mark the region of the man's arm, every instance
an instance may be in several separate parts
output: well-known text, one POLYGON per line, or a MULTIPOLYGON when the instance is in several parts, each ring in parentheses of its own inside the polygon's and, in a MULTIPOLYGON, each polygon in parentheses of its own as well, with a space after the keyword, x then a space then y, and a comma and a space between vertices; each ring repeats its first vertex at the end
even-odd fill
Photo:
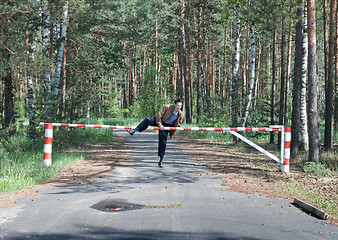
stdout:
POLYGON ((168 108, 166 104, 165 106, 162 107, 156 116, 156 123, 160 128, 163 127, 161 120, 162 118, 165 114, 168 108))

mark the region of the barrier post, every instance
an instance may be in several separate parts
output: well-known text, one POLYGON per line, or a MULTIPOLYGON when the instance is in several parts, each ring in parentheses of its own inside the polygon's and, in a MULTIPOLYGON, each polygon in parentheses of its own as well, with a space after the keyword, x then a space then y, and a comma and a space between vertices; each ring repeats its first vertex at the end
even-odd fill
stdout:
POLYGON ((46 167, 50 167, 52 162, 52 149, 53 131, 53 124, 51 123, 45 123, 45 128, 44 145, 44 157, 43 166, 46 167))
POLYGON ((291 128, 285 128, 284 149, 284 160, 282 164, 282 172, 289 172, 290 159, 290 155, 291 137, 291 128))

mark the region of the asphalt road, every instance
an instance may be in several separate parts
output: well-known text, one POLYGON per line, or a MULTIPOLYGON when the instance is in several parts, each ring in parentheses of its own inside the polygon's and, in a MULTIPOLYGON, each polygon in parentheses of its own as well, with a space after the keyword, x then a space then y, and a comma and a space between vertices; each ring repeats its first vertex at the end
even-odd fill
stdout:
POLYGON ((175 139, 169 140, 167 151, 164 161, 165 168, 161 169, 157 167, 157 135, 149 132, 137 133, 132 137, 123 132, 118 132, 131 140, 131 155, 125 164, 111 171, 109 175, 104 176, 89 184, 76 185, 40 190, 40 197, 34 198, 26 198, 18 201, 24 206, 5 209, 0 209, 0 218, 6 217, 0 225, 0 239, 143 239, 284 239, 338 239, 338 227, 327 225, 325 221, 317 219, 302 212, 285 199, 273 199, 265 198, 256 194, 252 195, 227 191, 221 191, 228 187, 220 186, 224 179, 209 170, 175 147, 175 139))

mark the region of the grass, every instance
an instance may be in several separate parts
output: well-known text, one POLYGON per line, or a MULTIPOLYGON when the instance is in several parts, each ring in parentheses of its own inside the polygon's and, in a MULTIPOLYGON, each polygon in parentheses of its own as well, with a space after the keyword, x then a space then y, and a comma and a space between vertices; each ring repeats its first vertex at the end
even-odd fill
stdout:
POLYGON ((68 148, 78 148, 85 143, 103 141, 107 141, 113 137, 111 130, 103 129, 74 129, 54 127, 52 163, 52 166, 48 168, 43 167, 43 142, 44 130, 42 126, 38 134, 39 138, 36 144, 33 144, 29 137, 22 132, 20 132, 15 136, 10 137, 5 141, 0 141, 0 192, 12 192, 25 189, 27 187, 41 183, 53 176, 68 164, 88 159, 87 155, 72 152, 68 153, 64 153, 63 150, 68 148))
POLYGON ((143 208, 147 208, 145 209, 152 208, 170 208, 183 207, 183 204, 172 204, 168 205, 147 205, 141 207, 143 208))
POLYGON ((304 178, 291 181, 284 181, 284 185, 287 190, 294 195, 302 199, 308 203, 317 207, 328 213, 332 217, 337 219, 338 217, 337 201, 337 197, 336 193, 330 192, 332 193, 322 193, 317 185, 316 187, 314 183, 308 176, 304 178))

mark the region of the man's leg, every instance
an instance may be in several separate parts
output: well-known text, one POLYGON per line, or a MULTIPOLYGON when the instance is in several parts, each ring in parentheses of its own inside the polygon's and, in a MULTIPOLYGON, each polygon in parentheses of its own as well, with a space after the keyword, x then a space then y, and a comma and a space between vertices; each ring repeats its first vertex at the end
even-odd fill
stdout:
POLYGON ((147 117, 149 118, 145 118, 134 130, 128 130, 129 134, 132 135, 137 131, 141 132, 147 129, 149 125, 150 126, 154 126, 156 125, 155 121, 155 117, 147 117))
POLYGON ((169 131, 165 130, 163 131, 159 130, 159 142, 158 151, 158 155, 160 158, 160 162, 159 160, 158 166, 162 168, 163 167, 162 164, 163 159, 166 149, 167 139, 169 131))

